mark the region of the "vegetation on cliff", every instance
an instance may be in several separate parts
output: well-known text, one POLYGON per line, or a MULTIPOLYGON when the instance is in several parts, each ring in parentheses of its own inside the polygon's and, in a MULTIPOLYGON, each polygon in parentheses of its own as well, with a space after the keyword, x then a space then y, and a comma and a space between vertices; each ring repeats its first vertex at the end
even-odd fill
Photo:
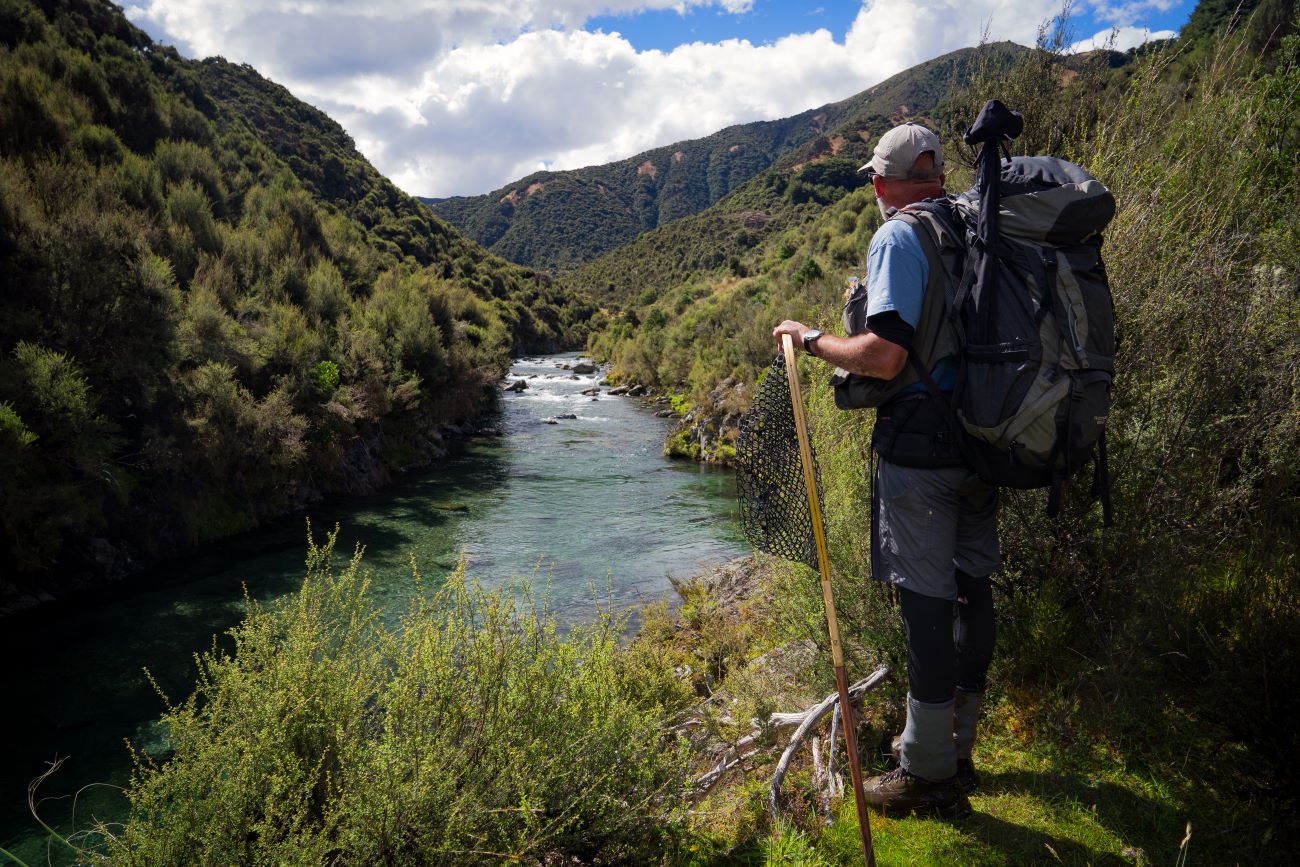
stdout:
POLYGON ((478 413, 513 351, 580 344, 592 309, 562 296, 546 279, 499 259, 464 239, 375 172, 338 125, 251 70, 216 59, 193 62, 151 41, 108 2, 3 0, 0 9, 0 392, 0 592, 51 590, 56 574, 121 571, 182 545, 243 529, 325 492, 371 490, 394 470, 428 461, 441 452, 437 426, 478 413))

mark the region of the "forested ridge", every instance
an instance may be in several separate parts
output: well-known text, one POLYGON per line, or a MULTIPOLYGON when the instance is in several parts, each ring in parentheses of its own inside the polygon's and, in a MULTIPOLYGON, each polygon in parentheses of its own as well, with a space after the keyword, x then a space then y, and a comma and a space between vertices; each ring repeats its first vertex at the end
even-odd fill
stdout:
POLYGON ((3 0, 0 4, 0 476, 0 599, 60 590, 60 582, 126 571, 199 541, 236 532, 328 493, 372 491, 398 469, 428 463, 444 451, 437 427, 479 414, 514 352, 580 344, 591 309, 561 294, 546 277, 503 261, 462 237, 377 173, 336 123, 249 68, 214 58, 196 62, 152 41, 108 1, 3 0))
MULTIPOLYGON (((428 200, 430 207, 478 242, 511 261, 563 274, 648 232, 699 212, 744 186, 751 178, 778 163, 804 162, 839 153, 846 165, 872 140, 901 117, 930 117, 955 82, 965 78, 977 53, 1008 55, 1020 49, 1009 42, 979 50, 964 48, 919 64, 851 97, 780 120, 734 125, 706 137, 659 147, 621 161, 573 170, 537 172, 485 195, 428 200)), ((685 231, 707 243, 714 235, 702 233, 698 223, 685 231)), ((639 283, 639 276, 631 271, 627 276, 639 283)))

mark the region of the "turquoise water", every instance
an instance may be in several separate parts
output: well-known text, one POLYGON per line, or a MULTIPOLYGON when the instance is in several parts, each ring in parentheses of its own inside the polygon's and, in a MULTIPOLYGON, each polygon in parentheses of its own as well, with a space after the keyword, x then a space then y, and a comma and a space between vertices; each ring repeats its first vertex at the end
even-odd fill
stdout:
MULTIPOLYGON (((119 815, 124 801, 109 785, 123 785, 130 770, 124 738, 149 749, 161 741, 153 723, 163 707, 143 672, 147 667, 173 701, 187 694, 194 672, 192 654, 207 648, 242 617, 245 585, 250 596, 267 601, 295 589, 305 561, 306 518, 310 518, 318 539, 338 522, 341 552, 363 544, 376 598, 389 612, 401 609, 412 589, 408 561, 413 553, 425 582, 450 570, 463 552, 471 575, 492 586, 517 574, 549 587, 551 605, 561 622, 580 622, 592 616, 596 602, 629 606, 670 593, 669 576, 683 577, 747 551, 738 528, 732 474, 662 458, 661 447, 672 421, 657 418, 636 400, 603 394, 595 401, 580 392, 596 385, 599 376, 576 377, 559 366, 575 359, 568 355, 518 360, 510 378, 528 377, 528 390, 503 394, 497 426, 502 437, 471 439, 439 470, 402 479, 378 496, 322 505, 260 531, 210 547, 89 599, 3 624, 0 655, 6 664, 3 719, 6 753, 0 774, 0 844, 32 864, 45 862, 45 843, 26 810, 26 786, 57 756, 68 760, 41 789, 43 818, 65 831, 119 815), (577 416, 548 425, 544 419, 563 414, 577 416), (89 784, 77 799, 74 821, 71 795, 89 784)), ((55 864, 69 860, 55 847, 55 864)))

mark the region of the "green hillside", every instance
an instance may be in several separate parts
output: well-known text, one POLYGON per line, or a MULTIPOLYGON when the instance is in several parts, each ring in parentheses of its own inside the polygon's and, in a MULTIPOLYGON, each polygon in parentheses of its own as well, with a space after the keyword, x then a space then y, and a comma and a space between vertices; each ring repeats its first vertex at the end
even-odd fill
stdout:
POLYGON ((152 41, 104 0, 2 0, 0 7, 0 474, 0 598, 53 589, 73 577, 121 573, 187 544, 240 530, 330 492, 374 490, 395 470, 431 461, 443 452, 437 426, 478 414, 514 352, 582 344, 590 309, 568 300, 544 277, 504 261, 464 238, 378 174, 339 126, 250 68, 215 59, 195 63, 152 41))
MULTIPOLYGON (((859 154, 864 140, 873 138, 901 117, 929 117, 954 81, 967 74, 976 50, 964 49, 918 65, 852 97, 781 120, 735 125, 709 136, 654 149, 619 162, 563 172, 538 172, 486 195, 427 201, 434 211, 486 247, 512 261, 556 272, 567 271, 647 232, 703 210, 739 188, 756 175, 798 151, 804 160, 827 154, 859 154)), ((1016 49, 1008 43, 987 50, 1009 53, 1016 49)))

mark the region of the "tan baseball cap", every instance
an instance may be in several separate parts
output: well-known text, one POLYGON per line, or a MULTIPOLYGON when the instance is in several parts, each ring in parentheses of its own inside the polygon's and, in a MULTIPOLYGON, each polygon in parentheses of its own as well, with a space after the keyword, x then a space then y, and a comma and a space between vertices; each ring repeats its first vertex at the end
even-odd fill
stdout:
POLYGON ((939 136, 924 126, 909 122, 893 128, 883 135, 875 147, 872 159, 857 170, 881 175, 887 178, 921 180, 936 178, 942 173, 944 165, 939 136), (913 173, 912 168, 918 158, 925 152, 934 152, 934 168, 933 172, 913 173))

